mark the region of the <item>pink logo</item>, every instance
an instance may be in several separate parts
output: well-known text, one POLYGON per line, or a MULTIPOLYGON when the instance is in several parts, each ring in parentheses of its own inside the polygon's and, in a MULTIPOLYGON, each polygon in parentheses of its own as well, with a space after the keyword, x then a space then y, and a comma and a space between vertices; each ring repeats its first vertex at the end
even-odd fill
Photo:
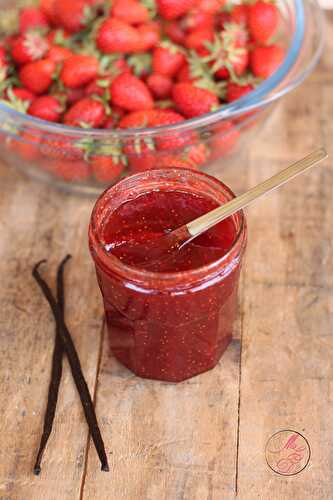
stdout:
POLYGON ((282 430, 270 437, 266 445, 265 453, 267 463, 273 471, 279 474, 288 476, 297 474, 306 468, 310 459, 310 447, 308 442, 305 437, 296 431, 288 430, 282 430))

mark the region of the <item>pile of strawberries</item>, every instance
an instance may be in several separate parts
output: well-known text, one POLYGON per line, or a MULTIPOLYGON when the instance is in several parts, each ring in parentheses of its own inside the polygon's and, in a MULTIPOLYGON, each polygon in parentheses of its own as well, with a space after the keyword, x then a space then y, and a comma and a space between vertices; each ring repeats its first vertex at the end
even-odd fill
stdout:
MULTIPOLYGON (((273 0, 251 0, 238 4, 230 4, 223 0, 40 0, 39 6, 24 7, 17 11, 17 24, 3 39, 0 48, 0 81, 1 99, 15 109, 46 121, 87 129, 126 129, 152 127, 175 124, 211 112, 251 91, 257 85, 276 71, 284 57, 284 49, 272 41, 277 33, 280 15, 273 0)), ((42 167, 67 180, 85 180, 93 173, 97 181, 104 183, 116 180, 128 166, 132 172, 158 167, 175 166, 196 168, 210 159, 227 153, 234 144, 239 133, 232 122, 223 122, 218 128, 209 144, 201 139, 198 133, 173 133, 148 140, 130 140, 125 143, 96 144, 96 141, 81 140, 74 146, 72 140, 39 137, 32 131, 24 131, 23 140, 11 144, 15 150, 20 149, 23 159, 32 161, 38 154, 42 167)))

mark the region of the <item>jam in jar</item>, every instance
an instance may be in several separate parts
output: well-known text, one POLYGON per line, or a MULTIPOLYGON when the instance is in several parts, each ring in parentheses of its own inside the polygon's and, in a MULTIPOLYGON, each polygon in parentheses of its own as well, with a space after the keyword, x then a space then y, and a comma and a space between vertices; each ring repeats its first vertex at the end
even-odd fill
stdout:
POLYGON ((242 260, 246 245, 246 225, 243 212, 235 214, 194 240, 161 266, 149 260, 149 241, 183 225, 233 198, 233 193, 221 181, 200 172, 180 169, 165 169, 144 172, 127 178, 105 191, 98 200, 93 211, 89 231, 89 242, 103 299, 111 349, 118 360, 140 377, 173 382, 182 381, 212 368, 217 364, 232 338, 233 325, 237 310, 237 292, 242 260), (144 255, 131 252, 130 241, 143 242, 144 255))

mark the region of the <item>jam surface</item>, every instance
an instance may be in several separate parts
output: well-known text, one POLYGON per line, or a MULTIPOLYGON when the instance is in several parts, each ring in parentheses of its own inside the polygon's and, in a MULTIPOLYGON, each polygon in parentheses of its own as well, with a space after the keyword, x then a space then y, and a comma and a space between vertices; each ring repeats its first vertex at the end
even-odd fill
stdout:
POLYGON ((161 262, 152 263, 149 254, 149 243, 154 240, 212 210, 219 205, 211 199, 187 192, 171 191, 151 191, 125 203, 113 212, 105 225, 102 238, 108 251, 121 260, 125 264, 157 272, 179 272, 197 268, 219 259, 230 249, 236 237, 236 229, 232 218, 227 219, 191 242, 180 251, 175 252, 171 259, 161 262), (130 242, 139 243, 139 246, 132 246, 130 242))
MULTIPOLYGON (((237 292, 241 262, 246 240, 245 232, 241 244, 235 242, 237 232, 235 220, 231 217, 208 231, 188 245, 163 269, 148 269, 159 272, 143 274, 139 283, 125 267, 120 273, 113 260, 99 261, 92 247, 98 280, 103 297, 110 345, 113 355, 128 368, 140 377, 172 382, 179 382, 211 369, 217 364, 232 338, 233 325, 237 309, 237 292), (204 265, 214 261, 219 262, 213 273, 206 271, 204 265)), ((130 201, 126 200, 105 217, 98 230, 98 242, 111 254, 134 270, 138 268, 144 269, 149 262, 149 242, 215 208, 218 204, 211 198, 179 190, 167 191, 162 190, 144 193, 130 201), (132 251, 129 241, 144 242, 142 255, 132 251)))

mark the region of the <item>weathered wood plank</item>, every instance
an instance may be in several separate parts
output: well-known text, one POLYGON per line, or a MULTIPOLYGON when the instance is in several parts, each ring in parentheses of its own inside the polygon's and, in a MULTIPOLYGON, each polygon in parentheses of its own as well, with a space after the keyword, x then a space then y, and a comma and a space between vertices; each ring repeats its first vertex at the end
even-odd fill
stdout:
POLYGON ((92 202, 53 192, 44 186, 28 182, 2 166, 1 171, 2 196, 0 210, 2 226, 0 245, 0 273, 1 277, 0 298, 1 307, 0 330, 1 339, 0 394, 1 449, 0 454, 0 498, 13 500, 34 499, 78 499, 83 472, 87 440, 87 429, 78 397, 66 362, 53 434, 46 451, 43 470, 39 478, 32 475, 32 468, 41 431, 46 399, 54 334, 54 324, 47 304, 31 276, 31 270, 34 263, 44 257, 49 258, 49 264, 43 269, 47 279, 54 282, 57 263, 70 250, 75 258, 68 266, 66 276, 68 294, 66 311, 69 325, 75 341, 90 388, 94 388, 102 318, 101 310, 97 296, 93 268, 88 257, 86 229, 92 202))

